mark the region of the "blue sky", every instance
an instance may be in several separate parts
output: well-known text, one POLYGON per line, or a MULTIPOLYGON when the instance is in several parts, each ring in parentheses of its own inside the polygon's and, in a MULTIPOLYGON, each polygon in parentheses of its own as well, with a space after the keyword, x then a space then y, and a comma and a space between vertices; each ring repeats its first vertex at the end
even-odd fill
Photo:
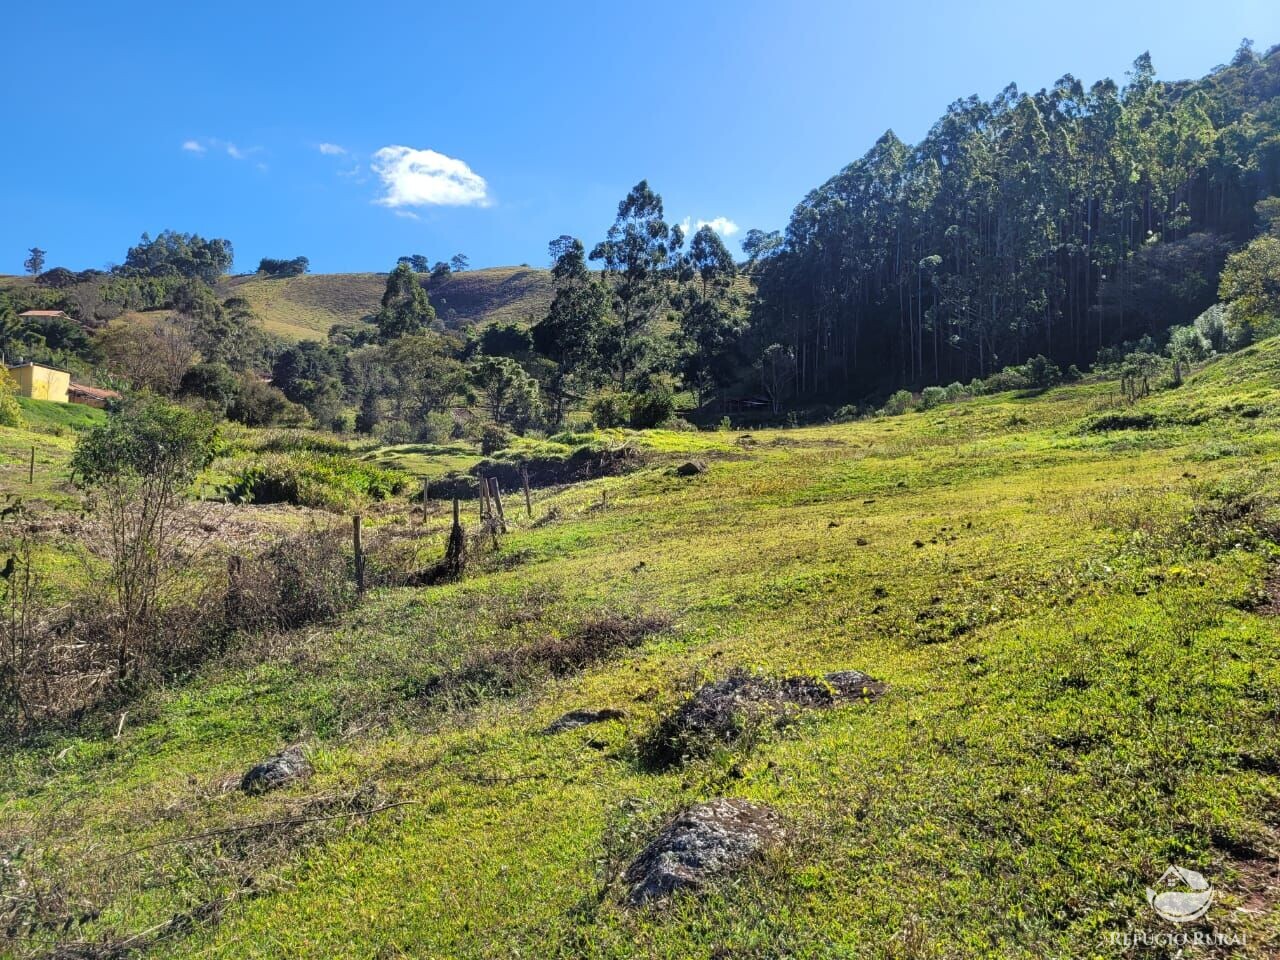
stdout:
POLYGON ((865 151, 886 127, 915 142, 953 99, 972 93, 990 97, 1010 81, 1033 91, 1070 72, 1087 83, 1106 75, 1120 80, 1135 55, 1149 48, 1162 79, 1198 76, 1230 57, 1242 37, 1253 37, 1260 52, 1280 40, 1280 8, 1274 0, 1036 3, 1032 2, 858 3, 823 0, 615 3, 263 3, 49 2, 7 10, 9 64, 0 92, 0 273, 19 273, 27 246, 49 250, 49 264, 81 268, 117 261, 142 232, 170 228, 232 239, 238 271, 252 271, 260 257, 309 256, 314 271, 387 270, 400 254, 423 253, 434 261, 464 251, 475 266, 546 262, 546 242, 563 232, 579 235, 589 244, 604 235, 619 199, 642 177, 664 196, 669 221, 715 221, 734 247, 749 227, 780 228, 805 192, 865 151))

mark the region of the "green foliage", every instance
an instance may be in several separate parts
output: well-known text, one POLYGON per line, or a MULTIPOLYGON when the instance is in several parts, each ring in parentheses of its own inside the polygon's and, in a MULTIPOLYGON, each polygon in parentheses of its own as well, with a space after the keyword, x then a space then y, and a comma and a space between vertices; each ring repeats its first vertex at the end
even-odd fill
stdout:
POLYGON ((215 454, 218 436, 214 423, 207 415, 156 398, 143 396, 126 402, 110 412, 105 422, 98 424, 79 438, 71 462, 72 473, 83 485, 96 486, 126 477, 161 478, 177 487, 190 483, 199 471, 209 464, 215 454))
POLYGON ((888 416, 897 416, 903 414, 910 408, 913 399, 911 393, 906 390, 899 390, 891 394, 881 409, 881 413, 888 416))
POLYGON ((541 417, 541 404, 538 384, 517 362, 505 357, 482 356, 473 363, 470 370, 471 381, 483 392, 485 405, 490 417, 496 422, 509 425, 521 433, 541 417))
POLYGON ((935 386, 930 386, 923 389, 920 400, 920 410, 927 410, 932 409, 945 402, 948 398, 946 388, 935 386))
POLYGON ((382 300, 382 309, 374 318, 381 341, 386 342, 408 335, 418 335, 436 323, 436 315, 425 290, 409 264, 399 263, 389 276, 382 300))
POLYGON ((17 399, 16 390, 17 385, 11 376, 4 370, 0 370, 0 426, 11 427, 18 427, 23 423, 22 411, 17 399))
POLYGON ((646 429, 658 427, 668 423, 674 415, 675 407, 675 395, 670 385, 658 383, 652 386, 647 390, 634 396, 630 402, 629 421, 631 426, 636 429, 646 429))
POLYGON ((623 426, 630 422, 632 398, 629 394, 615 391, 607 391, 596 395, 588 405, 593 421, 598 428, 606 429, 623 426))
POLYGON ((262 258, 258 266, 258 272, 274 278, 284 278, 303 275, 309 271, 309 259, 303 255, 289 260, 266 258, 262 258))
POLYGON ((286 396, 275 386, 263 382, 254 375, 246 373, 240 376, 235 393, 227 409, 227 415, 231 419, 249 426, 265 426, 288 420, 296 422, 305 416, 305 409, 290 402, 286 396))
POLYGON ((384 501, 407 488, 408 477, 403 473, 352 459, 347 455, 297 451, 290 453, 269 454, 242 469, 228 488, 228 497, 236 502, 282 503, 340 512, 370 502, 384 501))
POLYGON ((1255 239, 1243 249, 1230 256, 1222 273, 1219 295, 1229 306, 1229 321, 1236 334, 1246 340, 1270 336, 1280 331, 1280 237, 1267 234, 1255 239))
POLYGON ((194 234, 183 234, 166 229, 153 240, 144 232, 139 244, 129 249, 119 273, 127 276, 164 277, 180 277, 200 280, 211 286, 232 267, 233 249, 230 241, 223 239, 206 239, 194 234))
POLYGON ((218 416, 223 416, 236 400, 240 390, 240 380, 230 368, 223 363, 206 363, 195 364, 184 374, 179 389, 179 394, 184 397, 205 400, 218 416))

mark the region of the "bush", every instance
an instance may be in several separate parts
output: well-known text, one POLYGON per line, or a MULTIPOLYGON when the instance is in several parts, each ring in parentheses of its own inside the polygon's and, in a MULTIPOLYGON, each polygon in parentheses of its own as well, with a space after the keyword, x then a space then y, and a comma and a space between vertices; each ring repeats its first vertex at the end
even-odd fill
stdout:
POLYGON ((251 374, 245 374, 240 379, 237 391, 227 407, 227 416, 231 419, 249 426, 264 426, 280 422, 290 408, 296 406, 290 402, 280 390, 259 380, 251 374))
POLYGON ((947 399, 947 389, 937 386, 929 386, 922 391, 920 405, 920 410, 927 410, 932 409, 944 403, 947 399))
POLYGON ((1029 385, 1036 388, 1046 389, 1062 381, 1061 369, 1049 359, 1040 354, 1028 360, 1022 368, 1023 373, 1029 385))
POLYGON ((272 455, 243 469, 226 493, 234 502, 283 503, 341 512, 367 501, 382 501, 405 490, 409 478, 401 472, 388 470, 341 455, 301 453, 272 455))
POLYGON ((629 422, 632 399, 629 394, 618 392, 603 392, 595 397, 592 401, 589 408, 594 422, 599 428, 605 429, 623 426, 629 422))
POLYGON ((355 603, 354 577, 346 547, 346 532, 313 530, 280 539, 229 579, 226 608, 229 625, 239 630, 292 629, 308 623, 332 619, 355 603))
POLYGON ((671 419, 674 414, 674 394, 668 385, 656 385, 632 399, 629 421, 632 428, 641 429, 658 427, 671 419))
POLYGON ((497 424, 486 424, 483 430, 480 441, 481 453, 486 456, 493 454, 508 447, 511 441, 511 436, 507 431, 497 424))
POLYGON ((912 396, 910 392, 906 390, 898 390, 891 395, 881 409, 881 413, 890 416, 896 416, 905 413, 912 403, 912 396))
POLYGON ((11 376, 5 371, 0 371, 0 426, 16 427, 21 425, 22 421, 21 409, 16 398, 16 384, 11 376))
POLYGON ((953 402, 967 397, 968 392, 964 385, 957 381, 948 385, 945 389, 946 400, 953 402))

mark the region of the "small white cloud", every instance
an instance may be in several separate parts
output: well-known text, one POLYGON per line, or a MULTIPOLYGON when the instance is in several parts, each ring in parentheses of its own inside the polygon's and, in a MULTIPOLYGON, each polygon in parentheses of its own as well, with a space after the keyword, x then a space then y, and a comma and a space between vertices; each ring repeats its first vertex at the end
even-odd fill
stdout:
POLYGON ((435 205, 456 206, 487 206, 491 202, 486 181, 461 160, 449 157, 432 150, 393 145, 381 148, 374 155, 371 168, 382 181, 386 193, 374 202, 392 208, 435 205))
POLYGON ((716 217, 709 221, 698 220, 698 228, 700 229, 704 226, 709 226, 717 233, 723 236, 731 236, 739 231, 739 226, 733 221, 724 216, 716 217))
POLYGON ((227 153, 232 159, 241 160, 246 157, 246 152, 237 147, 234 143, 226 143, 225 148, 227 153))
POLYGON ((333 143, 323 142, 318 144, 317 148, 321 154, 331 156, 338 156, 346 154, 347 150, 343 147, 333 143))
POLYGON ((726 237, 731 236, 739 231, 739 227, 734 221, 722 216, 707 220, 700 219, 693 223, 691 217, 686 216, 679 225, 687 238, 705 226, 711 228, 714 232, 726 237))
POLYGON ((182 146, 182 150, 189 152, 200 154, 206 152, 206 147, 197 140, 190 139, 183 142, 182 146))
POLYGON ((413 211, 400 209, 393 210, 394 215, 398 217, 415 221, 419 221, 421 219, 419 215, 413 211))

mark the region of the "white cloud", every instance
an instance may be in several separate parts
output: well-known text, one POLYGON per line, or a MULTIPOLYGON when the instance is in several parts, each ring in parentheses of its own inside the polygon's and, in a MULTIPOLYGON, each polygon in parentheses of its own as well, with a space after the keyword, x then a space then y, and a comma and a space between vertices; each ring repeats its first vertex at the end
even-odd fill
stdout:
POLYGON ((690 237, 704 226, 709 226, 714 232, 726 237, 731 236, 739 231, 739 226, 733 221, 723 216, 714 218, 710 221, 699 219, 694 225, 691 217, 686 216, 679 224, 686 238, 690 237))
POLYGON ((382 181, 386 193, 374 202, 389 207, 443 205, 447 206, 490 205, 487 183, 462 160, 449 157, 432 150, 393 145, 381 148, 374 154, 371 168, 382 181))
POLYGON ((320 153, 329 156, 338 156, 346 154, 347 150, 343 147, 334 143, 322 142, 317 147, 320 153))
POLYGON ((231 158, 237 160, 244 160, 255 154, 262 152, 262 148, 258 146, 247 148, 242 148, 231 142, 212 137, 200 139, 190 139, 183 142, 182 150, 198 154, 202 154, 211 149, 223 151, 231 158))
POLYGON ((709 221, 699 220, 698 225, 699 230, 704 226, 709 226, 717 233, 726 237, 731 236, 739 231, 739 227, 734 221, 722 216, 718 216, 709 221))
POLYGON ((421 219, 419 215, 413 211, 401 209, 395 209, 393 212, 395 216, 416 221, 421 219))

